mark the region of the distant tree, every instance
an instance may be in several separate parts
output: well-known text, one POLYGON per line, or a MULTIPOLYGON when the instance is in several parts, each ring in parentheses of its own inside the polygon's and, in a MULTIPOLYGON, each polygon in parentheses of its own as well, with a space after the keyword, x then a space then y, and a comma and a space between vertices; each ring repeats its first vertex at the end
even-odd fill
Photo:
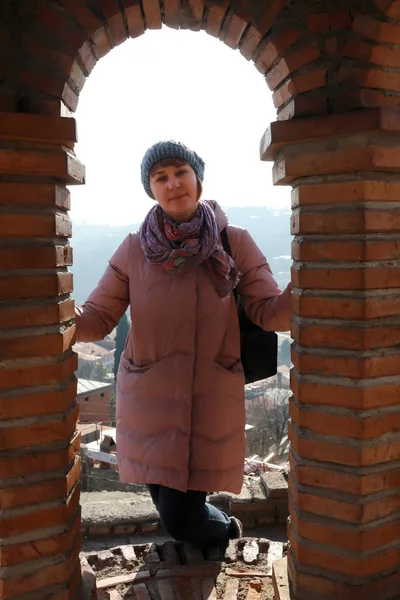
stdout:
POLYGON ((280 346, 279 353, 279 362, 282 364, 286 365, 290 365, 291 361, 290 350, 290 340, 286 337, 281 344, 280 346))
POLYGON ((256 453, 264 457, 272 451, 278 453, 279 445, 282 440, 287 434, 287 430, 289 415, 289 390, 280 389, 276 389, 269 391, 267 388, 261 391, 257 401, 247 403, 246 412, 246 421, 255 427, 249 432, 248 441, 248 450, 250 454, 256 453))
POLYGON ((117 327, 116 336, 116 346, 114 358, 114 378, 116 379, 120 361, 120 358, 125 346, 126 340, 129 330, 129 324, 126 312, 124 313, 117 327))
POLYGON ((109 379, 107 379, 108 372, 101 360, 96 360, 94 361, 86 362, 77 370, 76 375, 78 378, 96 381, 105 382, 109 379))

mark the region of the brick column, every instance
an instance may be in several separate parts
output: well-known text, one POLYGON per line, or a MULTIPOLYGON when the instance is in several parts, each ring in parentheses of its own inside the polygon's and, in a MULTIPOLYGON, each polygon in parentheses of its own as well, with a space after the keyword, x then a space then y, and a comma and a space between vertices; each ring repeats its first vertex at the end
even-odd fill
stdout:
POLYGON ((343 114, 273 123, 261 142, 263 159, 275 159, 274 180, 276 184, 292 184, 293 214, 292 218, 294 307, 291 384, 293 393, 290 403, 291 472, 289 481, 290 503, 288 568, 293 597, 297 600, 360 600, 398 597, 400 586, 400 402, 400 241, 400 113, 386 109, 372 109, 343 114))
POLYGON ((80 548, 79 463, 79 437, 76 431, 77 416, 75 371, 78 362, 70 347, 74 340, 72 277, 67 268, 73 261, 68 239, 72 233, 68 214, 69 194, 65 184, 82 183, 84 170, 72 152, 75 136, 75 120, 56 117, 0 113, 0 472, 0 599, 25 598, 32 600, 68 600, 74 597, 80 578, 79 552, 80 548))

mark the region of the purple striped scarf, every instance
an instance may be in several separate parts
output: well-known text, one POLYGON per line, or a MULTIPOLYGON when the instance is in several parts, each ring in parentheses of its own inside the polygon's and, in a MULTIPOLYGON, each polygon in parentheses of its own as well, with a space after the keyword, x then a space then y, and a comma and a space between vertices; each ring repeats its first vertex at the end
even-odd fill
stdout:
POLYGON ((146 216, 139 230, 140 240, 146 259, 156 266, 169 273, 180 273, 192 271, 199 265, 204 263, 213 284, 220 297, 226 297, 238 283, 240 275, 233 260, 223 249, 219 241, 219 228, 213 209, 207 202, 199 201, 197 212, 189 222, 175 222, 164 212, 159 204, 155 205, 146 216))

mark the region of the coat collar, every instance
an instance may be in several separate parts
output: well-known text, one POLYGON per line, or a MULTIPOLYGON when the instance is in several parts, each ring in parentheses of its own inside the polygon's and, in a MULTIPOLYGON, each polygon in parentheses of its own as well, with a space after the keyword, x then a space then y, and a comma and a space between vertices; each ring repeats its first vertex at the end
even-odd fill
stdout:
POLYGON ((218 223, 220 233, 228 224, 228 219, 226 214, 221 207, 216 201, 212 200, 202 200, 205 202, 210 205, 212 209, 213 209, 218 223))

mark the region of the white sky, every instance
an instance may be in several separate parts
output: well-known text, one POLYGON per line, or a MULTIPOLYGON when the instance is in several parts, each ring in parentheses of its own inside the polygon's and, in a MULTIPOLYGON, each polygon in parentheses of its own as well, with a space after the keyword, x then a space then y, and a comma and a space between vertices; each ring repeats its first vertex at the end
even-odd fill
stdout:
POLYGON ((84 86, 76 113, 79 141, 76 147, 77 157, 86 165, 86 186, 72 186, 72 219, 94 224, 122 225, 140 221, 154 204, 146 195, 140 181, 140 162, 146 149, 159 139, 177 139, 192 147, 205 161, 206 165, 203 197, 217 200, 222 206, 270 206, 276 208, 287 208, 291 199, 288 187, 272 187, 271 163, 259 161, 259 143, 264 132, 275 117, 271 94, 261 74, 241 54, 204 32, 176 31, 165 27, 157 31, 148 31, 139 38, 127 41, 100 60, 84 86))

